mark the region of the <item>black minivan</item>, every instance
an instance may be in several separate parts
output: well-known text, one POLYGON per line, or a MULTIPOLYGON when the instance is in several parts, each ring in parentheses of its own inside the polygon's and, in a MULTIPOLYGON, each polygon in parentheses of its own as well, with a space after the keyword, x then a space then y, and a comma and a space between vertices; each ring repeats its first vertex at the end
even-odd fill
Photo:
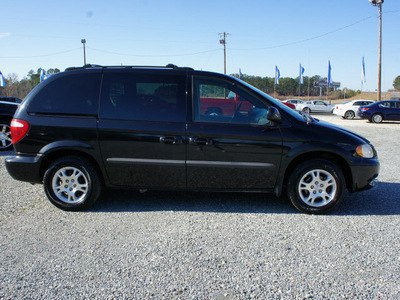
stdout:
POLYGON ((35 183, 43 183, 46 195, 54 205, 65 210, 81 210, 89 208, 100 196, 104 187, 130 187, 140 189, 173 189, 271 192, 278 196, 286 195, 298 210, 308 213, 326 213, 338 205, 344 197, 345 190, 353 192, 371 188, 380 169, 376 151, 369 141, 354 133, 296 112, 264 93, 240 80, 221 74, 172 66, 162 67, 104 66, 88 65, 80 68, 70 68, 47 79, 36 87, 27 97, 14 116, 11 126, 15 155, 6 159, 6 168, 14 179, 35 183))

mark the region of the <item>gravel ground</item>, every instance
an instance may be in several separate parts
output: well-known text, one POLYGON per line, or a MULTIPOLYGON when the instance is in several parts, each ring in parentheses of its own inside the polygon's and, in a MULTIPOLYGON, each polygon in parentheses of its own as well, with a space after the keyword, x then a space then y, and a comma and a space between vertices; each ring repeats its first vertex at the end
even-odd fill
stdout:
POLYGON ((127 299, 193 299, 245 299, 249 298, 276 299, 341 298, 364 299, 400 299, 400 209, 399 202, 400 182, 399 178, 400 168, 400 123, 371 124, 361 120, 343 120, 335 116, 322 115, 317 117, 341 125, 365 136, 376 146, 381 163, 379 183, 374 189, 356 194, 348 194, 340 207, 329 215, 316 216, 299 213, 286 201, 270 195, 254 194, 171 192, 149 192, 142 194, 135 191, 111 191, 88 212, 64 212, 52 206, 46 199, 42 187, 15 181, 5 171, 4 159, 13 152, 0 153, 0 299, 56 299, 127 299))

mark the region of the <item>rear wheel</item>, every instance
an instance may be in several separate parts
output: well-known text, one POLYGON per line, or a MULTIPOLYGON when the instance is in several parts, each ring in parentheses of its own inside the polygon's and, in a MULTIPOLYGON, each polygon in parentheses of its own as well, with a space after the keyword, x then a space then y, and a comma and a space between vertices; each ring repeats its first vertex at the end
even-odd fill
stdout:
POLYGON ((383 116, 381 114, 377 113, 378 114, 374 114, 372 117, 372 122, 377 123, 381 123, 383 120, 383 116))
POLYGON ((346 111, 344 117, 346 119, 354 119, 355 115, 355 113, 353 111, 349 110, 350 111, 346 111))
POLYGON ((314 159, 298 165, 293 171, 288 180, 288 196, 293 205, 300 211, 312 214, 320 214, 327 213, 338 205, 344 197, 345 190, 346 186, 345 179, 341 170, 334 164, 327 160, 321 159, 314 159))
POLYGON ((10 126, 10 122, 6 120, 0 120, 0 150, 10 150, 12 147, 11 131, 10 126))
POLYGON ((90 162, 82 158, 74 156, 69 156, 60 158, 51 164, 44 176, 44 189, 47 196, 54 205, 63 210, 72 211, 84 210, 92 206, 100 196, 102 188, 102 182, 97 170, 90 162))
POLYGON ((309 114, 311 113, 311 111, 309 107, 306 107, 302 109, 303 112, 309 114))

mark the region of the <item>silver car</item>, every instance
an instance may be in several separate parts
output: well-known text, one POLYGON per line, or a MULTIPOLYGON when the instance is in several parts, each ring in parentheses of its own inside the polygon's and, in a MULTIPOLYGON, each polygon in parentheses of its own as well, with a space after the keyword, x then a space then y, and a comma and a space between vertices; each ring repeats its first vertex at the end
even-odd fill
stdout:
POLYGON ((300 111, 302 111, 309 114, 309 113, 314 112, 319 112, 332 113, 333 110, 335 106, 327 103, 321 100, 310 100, 312 101, 308 101, 302 104, 297 105, 296 109, 300 111))

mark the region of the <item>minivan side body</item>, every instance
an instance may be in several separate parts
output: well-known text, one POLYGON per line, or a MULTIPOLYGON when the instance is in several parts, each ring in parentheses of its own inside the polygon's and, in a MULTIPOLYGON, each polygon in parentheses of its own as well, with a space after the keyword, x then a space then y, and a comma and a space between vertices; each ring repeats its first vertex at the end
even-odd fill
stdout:
POLYGON ((16 154, 6 160, 7 171, 16 179, 33 183, 43 183, 48 197, 58 207, 68 210, 77 210, 89 208, 100 195, 102 187, 126 187, 142 189, 168 189, 272 192, 281 197, 284 190, 297 209, 309 213, 324 213, 336 207, 342 199, 346 188, 351 192, 371 188, 380 168, 376 151, 365 138, 349 131, 298 113, 240 80, 225 75, 186 68, 90 67, 71 69, 48 78, 30 93, 14 116, 16 133, 19 127, 26 130, 14 144, 16 154), (232 94, 241 101, 231 113, 219 114, 205 113, 203 107, 205 99, 213 99, 213 106, 223 105, 232 94))

